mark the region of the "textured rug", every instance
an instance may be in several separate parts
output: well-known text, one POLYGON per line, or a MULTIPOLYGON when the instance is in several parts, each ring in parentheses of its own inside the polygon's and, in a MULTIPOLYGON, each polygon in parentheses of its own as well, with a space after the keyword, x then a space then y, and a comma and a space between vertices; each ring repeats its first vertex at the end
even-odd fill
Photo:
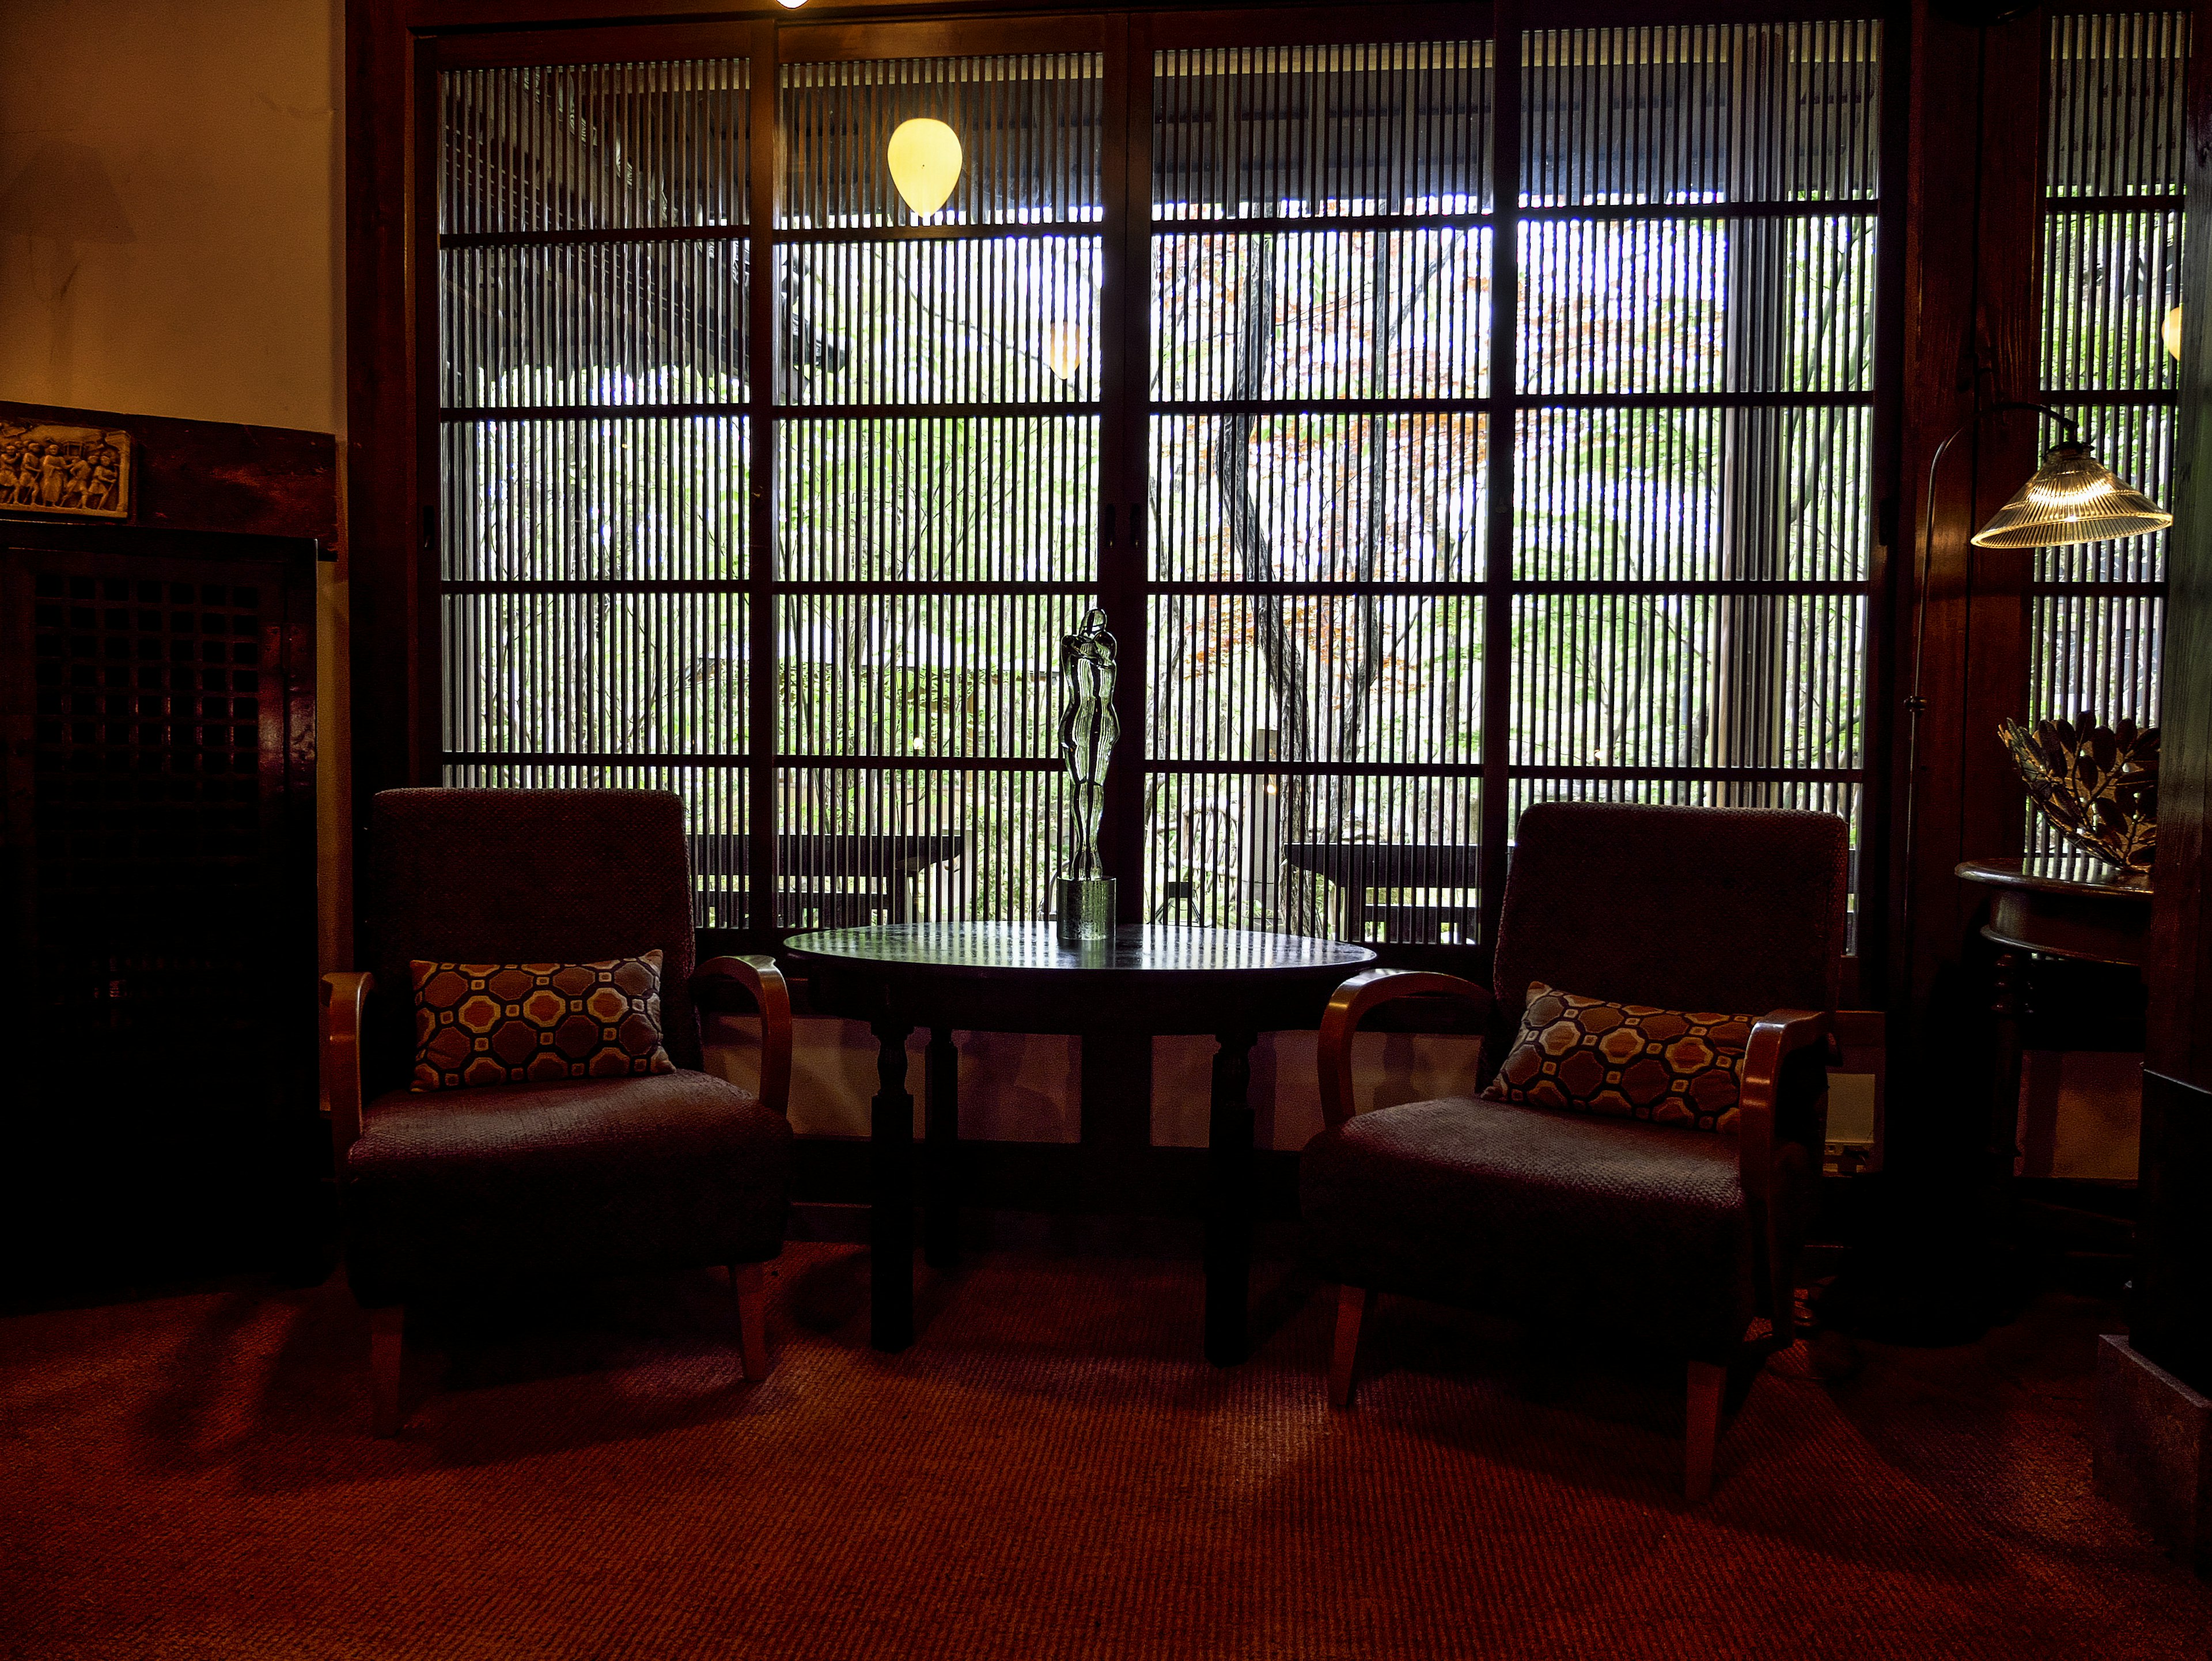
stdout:
POLYGON ((1330 1310, 1301 1281, 1261 1276, 1262 1344, 1247 1366, 1220 1372, 1199 1359, 1200 1279, 1185 1262, 999 1255, 924 1285, 919 1342, 895 1359, 865 1346, 865 1261, 855 1247, 793 1245, 776 1271, 773 1378, 755 1386, 738 1378, 728 1291, 715 1275, 576 1288, 538 1304, 446 1311, 410 1352, 410 1425, 392 1444, 367 1435, 366 1324, 339 1283, 299 1293, 237 1287, 0 1322, 0 1654, 43 1658, 842 1658, 2043 1657, 2204 1657, 2212 1652, 2212 1591, 2163 1559, 2087 1490, 2087 1372, 2100 1307, 2057 1298, 1971 1349, 1870 1351, 1857 1378, 1824 1384, 1790 1351, 1755 1381, 1723 1439, 1715 1495, 1695 1510, 1678 1500, 1680 1384, 1577 1369, 1541 1391, 1517 1375, 1510 1335, 1413 1304, 1387 1303, 1373 1319, 1358 1410, 1330 1414, 1321 1390, 1330 1310))

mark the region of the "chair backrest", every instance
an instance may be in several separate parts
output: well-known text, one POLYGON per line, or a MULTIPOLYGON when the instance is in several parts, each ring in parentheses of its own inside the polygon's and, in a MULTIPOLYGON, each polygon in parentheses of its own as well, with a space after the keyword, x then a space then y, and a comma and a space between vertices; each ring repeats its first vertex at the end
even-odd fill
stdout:
POLYGON ((607 790, 484 790, 422 788, 380 792, 372 801, 362 955, 378 980, 366 1056, 373 1088, 392 1088, 404 1080, 412 1058, 411 960, 493 962, 596 961, 662 951, 662 1019, 665 1048, 678 1068, 701 1065, 698 1029, 688 989, 696 952, 682 800, 671 792, 607 790))
POLYGON ((1838 995, 1844 938, 1848 829, 1842 818, 1822 812, 1563 802, 1534 804, 1523 812, 1501 908, 1492 976, 1498 1025, 1504 1035, 1516 1029, 1532 980, 1585 995, 1671 1008, 1758 1015, 1778 1007, 1832 1010, 1838 995))

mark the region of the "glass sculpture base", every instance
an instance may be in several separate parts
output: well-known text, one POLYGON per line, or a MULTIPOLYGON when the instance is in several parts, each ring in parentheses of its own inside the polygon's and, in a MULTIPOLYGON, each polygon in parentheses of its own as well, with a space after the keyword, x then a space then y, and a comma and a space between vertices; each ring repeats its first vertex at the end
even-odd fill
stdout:
POLYGON ((1116 925, 1116 879, 1109 878, 1060 879, 1055 883, 1057 940, 1064 945, 1113 940, 1116 925))

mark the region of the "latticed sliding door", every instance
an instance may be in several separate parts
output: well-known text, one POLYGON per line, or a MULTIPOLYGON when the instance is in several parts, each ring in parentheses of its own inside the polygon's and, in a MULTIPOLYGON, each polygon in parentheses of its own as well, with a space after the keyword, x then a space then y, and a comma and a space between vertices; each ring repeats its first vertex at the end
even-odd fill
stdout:
POLYGON ((1457 942, 1476 938, 1474 850, 1479 834, 1490 267, 1491 44, 1463 40, 1334 46, 1163 47, 1153 58, 1149 754, 1145 796, 1147 916, 1302 932, 1457 942))
MULTIPOLYGON (((2182 297, 2179 283, 2185 165, 2184 88, 2191 40, 2187 12, 2057 16, 2050 21, 2044 156, 2042 395, 2081 422, 2081 437, 2108 465, 2161 503, 2170 503, 2178 365, 2161 337, 2182 297)), ((2160 532, 2122 541, 2036 550, 2033 574, 2030 684, 2026 714, 2032 719, 2092 717, 2107 726, 2124 717, 2148 725, 2158 721, 2160 652, 2168 536, 2160 532)), ((2055 833, 2030 811, 2030 847, 2057 849, 2055 833)), ((2063 435, 2046 422, 2046 445, 2063 435)))
POLYGON ((1103 599, 1122 640, 1124 742, 1104 843, 1141 916, 1449 946, 1480 940, 1521 806, 1554 795, 1831 807, 1857 822, 1870 517, 1881 29, 1871 21, 1550 32, 1474 39, 1465 8, 929 24, 687 28, 739 53, 651 62, 657 28, 624 31, 640 62, 444 71, 439 232, 446 778, 453 783, 665 785, 687 798, 704 923, 776 928, 908 918, 1042 918, 1069 835, 1057 751, 1059 642, 1103 599), (915 120, 951 130, 960 169, 943 204, 908 200, 888 164, 892 136, 915 120))
MULTIPOLYGON (((662 787, 684 794, 701 869, 733 871, 745 825, 748 713, 747 64, 726 59, 454 70, 441 75, 438 246, 446 782, 455 786, 662 787)), ((736 922, 730 877, 713 878, 702 897, 702 921, 736 922)))
MULTIPOLYGON (((1066 831, 1057 739, 1059 643, 1098 599, 1103 58, 1096 50, 988 57, 807 59, 807 33, 792 33, 778 98, 787 158, 776 237, 778 295, 790 321, 776 401, 779 922, 781 926, 930 918, 1042 919, 1066 831), (891 137, 910 120, 949 126, 963 152, 951 196, 926 216, 904 200, 886 163, 891 137)), ((869 40, 896 52, 898 31, 880 29, 869 40)))
POLYGON ((1880 153, 1881 24, 1836 22, 1543 32, 1525 37, 1512 567, 1511 661, 1511 807, 1563 797, 1826 809, 1859 825, 1863 667, 1872 527, 1873 360, 1880 153))

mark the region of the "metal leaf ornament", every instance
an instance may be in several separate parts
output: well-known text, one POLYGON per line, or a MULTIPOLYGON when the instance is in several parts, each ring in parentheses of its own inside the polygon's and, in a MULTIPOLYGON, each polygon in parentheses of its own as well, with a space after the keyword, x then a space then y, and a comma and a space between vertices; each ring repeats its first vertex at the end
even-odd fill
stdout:
POLYGON ((2000 722, 1999 735, 2010 753, 2039 812, 2070 843, 2086 853, 2129 871, 2148 872, 2154 860, 2160 735, 2156 727, 2139 729, 2124 719, 2114 729, 2098 727, 2086 711, 2073 722, 2041 721, 2032 727, 2009 718, 2000 722))

